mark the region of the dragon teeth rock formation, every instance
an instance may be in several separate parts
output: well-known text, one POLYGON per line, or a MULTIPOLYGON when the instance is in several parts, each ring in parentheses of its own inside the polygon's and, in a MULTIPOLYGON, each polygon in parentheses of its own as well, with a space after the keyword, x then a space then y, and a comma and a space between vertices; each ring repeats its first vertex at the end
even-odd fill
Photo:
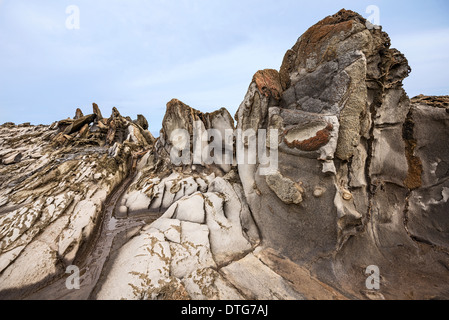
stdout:
POLYGON ((411 72, 406 59, 397 49, 391 49, 388 35, 368 23, 357 13, 343 10, 311 27, 286 54, 280 70, 264 70, 256 72, 234 120, 225 108, 212 113, 202 113, 175 99, 168 103, 159 139, 155 139, 148 130, 148 122, 141 114, 133 121, 113 108, 110 118, 103 118, 99 106, 93 103, 93 113, 86 115, 78 108, 74 117, 46 126, 3 124, 0 130, 0 298, 65 299, 421 299, 449 297, 449 230, 448 217, 449 201, 449 98, 420 96, 410 100, 402 88, 402 81, 411 72), (238 134, 249 130, 266 139, 266 148, 278 151, 276 167, 268 166, 257 158, 255 162, 237 162, 236 146, 241 145, 247 159, 255 159, 249 140, 238 134), (202 138, 212 129, 219 134, 222 153, 214 153, 213 159, 228 158, 228 162, 211 162, 200 156, 209 142, 202 138), (382 290, 369 290, 366 286, 366 267, 375 265, 380 269, 382 290), (66 268, 74 265, 80 269, 80 290, 70 290, 67 286, 66 268), (174 164, 173 156, 183 160, 174 164))
POLYGON ((22 294, 31 292, 65 272, 65 266, 74 263, 86 253, 87 244, 97 237, 106 201, 116 187, 129 175, 131 159, 142 149, 149 146, 152 138, 150 133, 114 114, 110 119, 101 119, 95 114, 84 116, 78 108, 75 118, 60 121, 50 126, 19 126, 3 125, 0 132, 2 166, 0 170, 1 179, 0 198, 0 279, 3 298, 17 298, 22 294), (22 288, 17 296, 16 288, 22 288), (114 121, 120 125, 113 125, 114 121))

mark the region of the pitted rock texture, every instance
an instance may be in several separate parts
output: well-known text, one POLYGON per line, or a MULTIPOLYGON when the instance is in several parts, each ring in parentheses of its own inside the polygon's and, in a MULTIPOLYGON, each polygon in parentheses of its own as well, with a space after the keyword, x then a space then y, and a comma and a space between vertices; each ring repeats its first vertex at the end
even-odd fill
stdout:
POLYGON ((266 96, 254 79, 236 115, 239 128, 245 129, 249 123, 263 129, 276 128, 279 133, 279 174, 302 184, 302 201, 290 202, 279 195, 280 187, 273 189, 272 177, 260 175, 260 165, 239 165, 239 172, 250 209, 260 231, 263 245, 273 248, 300 265, 306 266, 315 276, 336 288, 344 288, 343 292, 357 298, 379 297, 369 293, 364 286, 364 271, 368 265, 379 265, 383 279, 382 297, 388 298, 418 298, 447 297, 448 287, 439 283, 437 279, 448 278, 447 224, 447 191, 444 184, 448 172, 444 168, 445 149, 435 145, 446 145, 448 128, 447 97, 417 97, 411 102, 402 88, 402 81, 411 70, 405 57, 398 51, 390 48, 390 38, 381 29, 367 28, 366 20, 354 12, 343 10, 311 27, 286 54, 278 76, 270 73, 276 88, 282 87, 281 95, 266 96), (418 274, 429 276, 427 281, 415 280, 418 274))
POLYGON ((397 50, 391 48, 388 35, 355 12, 342 10, 311 27, 286 54, 279 71, 271 69, 257 71, 233 120, 225 108, 211 113, 203 113, 174 98, 168 103, 159 138, 155 139, 148 130, 148 121, 141 115, 135 120, 122 116, 115 107, 106 119, 95 103, 91 115, 77 109, 74 117, 56 122, 50 126, 3 124, 0 128, 0 297, 6 299, 411 299, 449 299, 449 257, 449 100, 447 96, 437 97, 419 96, 410 100, 402 87, 402 81, 411 71, 406 58, 397 50), (268 169, 254 154, 249 140, 238 134, 239 130, 269 137, 265 147, 278 148, 277 167, 268 169), (65 269, 70 265, 80 266, 80 290, 67 290, 65 269), (380 269, 380 290, 367 290, 365 269, 374 265, 380 269), (210 162, 201 156, 212 145, 223 147, 221 152, 214 152, 214 160, 230 157, 230 161, 210 162), (245 158, 255 162, 237 162, 236 146, 242 146, 245 158))

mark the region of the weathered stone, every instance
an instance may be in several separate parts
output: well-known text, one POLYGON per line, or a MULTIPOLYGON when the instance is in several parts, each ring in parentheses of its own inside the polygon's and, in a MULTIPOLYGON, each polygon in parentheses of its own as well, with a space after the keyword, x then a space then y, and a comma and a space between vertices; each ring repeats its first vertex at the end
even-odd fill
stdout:
POLYGON ((304 300, 303 296, 292 289, 283 278, 276 273, 264 264, 252 254, 248 254, 246 257, 223 268, 222 271, 227 279, 245 295, 247 299, 254 300, 304 300))
MULTIPOLYGON (((280 132, 279 172, 264 176, 259 175, 260 165, 239 164, 239 173, 248 203, 266 246, 270 246, 296 263, 304 263, 324 281, 337 286, 350 279, 345 274, 355 275, 358 261, 382 260, 384 256, 402 260, 400 266, 409 265, 409 275, 419 271, 419 264, 410 260, 410 252, 414 250, 414 240, 447 247, 446 226, 442 219, 446 202, 444 187, 434 185, 443 182, 446 172, 444 148, 437 148, 436 144, 444 141, 448 125, 446 119, 447 99, 420 96, 414 99, 417 106, 413 107, 402 87, 402 80, 411 72, 407 60, 398 50, 389 48, 390 40, 387 34, 376 28, 367 28, 366 20, 355 12, 343 10, 335 15, 325 18, 302 35, 292 49, 287 51, 279 73, 280 85, 267 85, 262 71, 255 76, 246 96, 236 115, 238 129, 277 128, 280 132), (279 96, 267 97, 268 87, 282 88, 279 96), (338 255, 342 262, 337 273, 332 255, 338 255), (354 249, 370 247, 353 256, 354 249), (427 123, 439 123, 432 130, 427 123), (426 124, 424 129, 418 128, 420 121, 426 124), (296 188, 298 181, 302 182, 301 191, 296 188), (391 250, 392 245, 403 249, 391 250), (329 275, 336 271, 336 279, 329 275), (322 172, 317 171, 317 166, 322 166, 322 172), (423 191, 424 185, 432 189, 423 191)), ((403 282, 384 297, 400 296, 412 284, 403 282)), ((427 272, 442 275, 445 271, 427 264, 427 272)), ((398 271, 398 265, 384 264, 383 269, 398 271)), ((345 285, 345 290, 353 293, 358 284, 345 285)), ((398 284, 398 280, 391 277, 387 280, 398 284)), ((442 257, 436 250, 431 255, 442 257)))
POLYGON ((295 128, 288 130, 284 133, 284 141, 288 147, 293 148, 297 148, 303 151, 316 151, 325 145, 330 141, 330 134, 333 129, 332 124, 327 124, 325 128, 320 128, 319 124, 314 124, 312 123, 307 126, 303 126, 299 128, 295 128))
POLYGON ((104 299, 108 300, 113 299, 117 300, 124 299, 154 299, 158 296, 159 290, 162 287, 164 282, 170 282, 169 269, 170 271, 169 263, 171 255, 170 247, 168 242, 164 241, 164 235, 159 231, 155 229, 151 229, 134 238, 121 249, 116 261, 106 280, 95 298, 102 300, 104 299))
POLYGON ((411 149, 406 149, 406 154, 409 165, 408 175, 406 182, 408 187, 413 190, 410 195, 407 222, 408 231, 416 238, 434 245, 449 248, 449 227, 447 216, 449 205, 449 186, 447 182, 449 175, 449 154, 447 148, 442 147, 442 143, 449 140, 448 124, 449 126, 448 97, 432 97, 420 96, 412 99, 412 107, 408 119, 408 126, 403 129, 412 131, 406 135, 409 139, 406 145, 411 149))
POLYGON ((20 162, 22 158, 22 153, 18 152, 14 152, 13 154, 9 155, 6 156, 5 159, 2 160, 2 162, 4 165, 8 165, 20 162))
POLYGON ((70 135, 71 134, 80 130, 85 124, 89 124, 93 122, 95 119, 95 115, 93 114, 91 115, 85 116, 80 118, 76 120, 71 124, 64 130, 64 134, 70 135))
POLYGON ((270 175, 266 175, 266 182, 272 191, 276 193, 276 194, 284 203, 289 204, 300 204, 303 200, 302 193, 304 192, 303 188, 297 183, 288 178, 283 176, 281 173, 277 172, 277 173, 270 175))
POLYGON ((84 117, 84 115, 80 108, 77 108, 76 111, 74 118, 74 120, 77 120, 83 117, 84 117))
POLYGON ((51 126, 3 124, 0 129, 0 298, 65 299, 446 299, 448 295, 448 268, 449 228, 447 216, 449 200, 449 130, 449 98, 419 96, 410 100, 401 86, 410 71, 407 60, 397 49, 391 49, 389 36, 353 11, 342 10, 311 27, 286 54, 279 72, 269 69, 256 72, 236 115, 237 129, 259 134, 259 129, 277 129, 277 137, 270 131, 266 148, 277 147, 277 162, 267 170, 251 148, 250 141, 235 134, 234 121, 225 108, 209 113, 202 113, 175 99, 168 103, 159 140, 148 132, 148 122, 141 114, 134 122, 114 107, 110 118, 104 120, 97 105, 93 103, 93 115, 83 116, 78 108, 75 118, 58 121, 51 126), (72 264, 80 267, 80 290, 67 290, 65 267, 72 264), (381 288, 378 292, 366 288, 368 266, 379 266, 381 288), (234 161, 236 145, 242 146, 246 162, 216 163, 228 155, 234 161), (174 163, 173 156, 180 151, 194 152, 185 162, 174 163), (219 151, 211 155, 211 146, 220 146, 219 151), (182 128, 187 135, 175 135, 182 128))
POLYGON ((221 165, 213 166, 215 168, 219 168, 225 172, 229 172, 231 167, 224 159, 226 153, 229 154, 228 149, 232 147, 232 142, 227 141, 226 130, 230 131, 234 130, 234 122, 228 111, 224 108, 211 113, 203 113, 188 106, 177 99, 173 99, 168 103, 162 126, 161 135, 156 144, 157 149, 163 148, 169 156, 174 148, 178 151, 182 151, 187 152, 187 158, 175 164, 178 166, 185 164, 198 164, 204 167, 208 167, 208 164, 204 162, 203 151, 206 155, 205 149, 208 148, 211 138, 207 134, 207 129, 215 129, 215 131, 220 133, 221 141, 214 141, 214 144, 221 145, 221 153, 216 154, 214 159, 218 158, 221 165), (179 134, 178 130, 185 130, 192 139, 185 141, 187 137, 183 135, 179 134))
POLYGON ((276 99, 280 99, 280 96, 283 90, 281 85, 278 71, 269 69, 259 71, 254 75, 253 80, 256 84, 259 91, 268 97, 272 96, 276 99))
POLYGON ((182 280, 186 289, 193 300, 242 300, 243 298, 241 294, 218 272, 211 268, 207 268, 203 269, 197 269, 182 280))
POLYGON ((139 125, 142 129, 147 130, 149 126, 148 127, 148 122, 144 116, 139 114, 138 116, 137 114, 137 120, 134 121, 135 124, 139 125))
POLYGON ((95 103, 93 103, 93 112, 96 116, 97 121, 99 121, 103 119, 103 117, 101 113, 101 111, 97 104, 95 103))

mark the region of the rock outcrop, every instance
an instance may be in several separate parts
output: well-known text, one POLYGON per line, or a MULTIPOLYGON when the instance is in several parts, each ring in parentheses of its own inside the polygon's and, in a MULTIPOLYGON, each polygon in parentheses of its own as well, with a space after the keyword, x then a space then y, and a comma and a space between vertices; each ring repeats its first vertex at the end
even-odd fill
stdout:
POLYGON ((0 127, 1 158, 3 164, 0 168, 0 276, 1 298, 16 298, 37 290, 64 274, 67 266, 77 262, 86 252, 88 246, 97 236, 101 222, 104 218, 102 215, 108 198, 130 173, 134 157, 136 162, 138 153, 150 147, 149 141, 141 134, 142 129, 119 116, 113 116, 108 120, 99 120, 95 114, 83 116, 78 108, 76 119, 63 120, 51 126, 4 126, 0 127), (120 129, 128 134, 106 141, 107 133, 118 128, 110 124, 115 121, 121 123, 120 129))
POLYGON ((443 169, 446 149, 437 146, 446 145, 448 128, 447 98, 416 98, 410 101, 402 87, 402 80, 409 75, 410 68, 405 57, 395 49, 391 49, 389 36, 379 29, 367 28, 365 19, 353 12, 343 10, 333 16, 328 17, 309 29, 286 54, 279 73, 270 69, 256 74, 245 98, 236 115, 239 127, 245 130, 250 123, 254 129, 279 129, 279 171, 267 176, 260 175, 260 165, 239 165, 239 172, 249 206, 260 231, 263 245, 277 250, 299 265, 304 265, 320 279, 354 297, 362 297, 367 294, 364 290, 365 270, 368 265, 377 265, 382 272, 384 286, 381 292, 385 298, 430 298, 429 292, 438 297, 447 296, 447 288, 437 279, 448 278, 447 231, 447 192, 444 182, 448 176, 447 170, 443 169), (290 181, 289 185, 300 184, 301 189, 296 202, 291 200, 292 188, 282 187, 278 182, 273 191, 273 181, 290 181), (429 278, 425 282, 421 281, 423 275, 429 278))
POLYGON ((113 108, 110 118, 104 119, 96 103, 91 114, 86 115, 78 108, 74 117, 56 122, 50 126, 3 124, 0 130, 0 298, 64 299, 449 299, 449 237, 449 148, 449 98, 420 96, 410 99, 402 87, 402 81, 411 71, 406 58, 397 50, 390 48, 389 36, 352 11, 343 10, 311 27, 286 54, 279 71, 270 69, 256 72, 234 120, 225 108, 211 113, 202 113, 175 99, 168 103, 159 138, 155 139, 148 130, 148 122, 141 114, 133 121, 113 108), (374 265, 380 272, 380 290, 366 288, 366 269, 374 265), (67 288, 67 266, 80 268, 80 290, 67 288))
POLYGON ((167 105, 167 110, 163 120, 160 137, 156 145, 157 152, 170 163, 180 164, 190 166, 195 165, 199 165, 210 170, 218 170, 223 173, 229 172, 233 161, 233 143, 232 136, 234 129, 234 121, 228 111, 224 108, 211 113, 203 113, 188 106, 177 99, 173 99, 167 105), (205 160, 207 152, 205 151, 208 146, 211 139, 209 134, 212 130, 216 133, 219 141, 214 142, 220 146, 220 154, 216 154, 209 161, 205 160), (227 154, 230 149, 230 161, 224 161, 223 158, 227 154), (172 158, 174 153, 179 154, 179 163, 172 158), (230 141, 225 138, 229 137, 228 132, 232 133, 230 141))

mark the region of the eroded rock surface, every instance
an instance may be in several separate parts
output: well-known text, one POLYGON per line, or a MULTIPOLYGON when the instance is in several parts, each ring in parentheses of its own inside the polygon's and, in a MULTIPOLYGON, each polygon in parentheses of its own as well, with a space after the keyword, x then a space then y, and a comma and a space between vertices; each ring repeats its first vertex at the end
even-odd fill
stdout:
POLYGON ((261 176, 260 165, 239 165, 239 172, 250 209, 259 228, 263 245, 277 250, 299 265, 305 266, 318 278, 354 297, 371 298, 364 285, 366 266, 377 265, 382 272, 383 298, 418 298, 447 297, 448 287, 437 280, 448 279, 447 203, 448 197, 445 182, 448 174, 444 166, 448 128, 447 97, 417 97, 411 101, 402 88, 402 80, 411 72, 406 59, 397 49, 391 49, 389 36, 380 29, 367 28, 365 19, 354 12, 343 10, 335 15, 326 18, 308 30, 286 54, 279 73, 272 71, 264 74, 266 87, 261 87, 256 75, 236 116, 238 127, 244 129, 251 123, 255 129, 279 129, 279 172, 273 176, 261 176), (273 184, 275 180, 301 183, 302 201, 287 201, 284 183, 273 184))
POLYGON ((390 48, 389 36, 352 11, 343 10, 311 27, 286 54, 279 71, 270 69, 256 72, 235 117, 237 125, 225 108, 205 114, 175 99, 169 102, 159 138, 155 139, 148 130, 148 121, 141 115, 133 121, 113 108, 110 118, 104 118, 97 104, 87 116, 78 108, 74 117, 43 126, 4 124, 0 128, 0 298, 79 299, 416 299, 449 298, 449 204, 449 97, 418 96, 410 100, 402 87, 402 81, 411 71, 406 59, 398 50, 390 48), (278 147, 277 168, 268 168, 255 155, 248 138, 237 133, 249 131, 262 135, 268 132, 266 147, 278 147), (81 268, 80 290, 70 291, 66 286, 66 268, 69 264, 81 268), (374 265, 380 269, 380 290, 367 290, 365 269, 374 265), (242 146, 245 157, 254 161, 238 162, 237 146, 242 146))
POLYGON ((16 298, 34 292, 64 274, 67 266, 78 262, 88 251, 88 245, 97 237, 103 216, 104 207, 108 198, 130 173, 134 158, 137 162, 137 154, 151 145, 140 133, 142 129, 122 118, 113 116, 108 120, 99 120, 96 115, 82 116, 82 112, 78 109, 75 118, 60 121, 51 126, 1 126, 0 131, 1 157, 3 164, 0 168, 1 183, 0 194, 0 286, 2 298, 16 298), (116 138, 106 142, 106 132, 112 130, 109 122, 120 121, 128 133, 123 141, 116 138))

